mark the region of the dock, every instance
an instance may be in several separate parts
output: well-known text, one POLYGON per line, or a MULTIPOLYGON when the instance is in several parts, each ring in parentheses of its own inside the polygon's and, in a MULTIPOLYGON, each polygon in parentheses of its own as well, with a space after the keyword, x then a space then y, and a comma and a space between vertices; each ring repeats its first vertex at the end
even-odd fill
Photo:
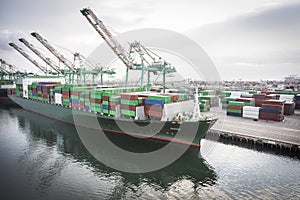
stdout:
POLYGON ((219 119, 210 130, 208 133, 208 139, 209 138, 217 138, 215 137, 209 137, 213 135, 219 138, 257 145, 268 147, 276 149, 283 149, 298 153, 300 153, 300 110, 296 110, 294 115, 285 116, 285 119, 281 122, 265 120, 255 120, 246 118, 231 116, 227 116, 225 110, 223 110, 219 107, 213 107, 210 112, 206 113, 205 115, 213 116, 219 119))

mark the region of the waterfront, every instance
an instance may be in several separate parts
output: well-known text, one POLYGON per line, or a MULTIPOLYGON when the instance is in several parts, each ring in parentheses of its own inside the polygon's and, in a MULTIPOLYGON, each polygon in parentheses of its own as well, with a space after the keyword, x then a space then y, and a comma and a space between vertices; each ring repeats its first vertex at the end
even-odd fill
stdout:
MULTIPOLYGON (((1 107, 0 112, 1 129, 0 133, 1 185, 1 195, 5 199, 116 199, 171 199, 228 198, 293 199, 300 198, 300 163, 299 159, 236 146, 207 140, 203 140, 201 150, 204 159, 198 157, 194 150, 189 151, 181 158, 170 166, 158 171, 144 174, 133 174, 120 172, 109 168, 95 160, 84 147, 75 131, 74 127, 30 113, 19 108, 7 108, 1 107)), ((130 141, 122 140, 123 144, 131 145, 130 141)))

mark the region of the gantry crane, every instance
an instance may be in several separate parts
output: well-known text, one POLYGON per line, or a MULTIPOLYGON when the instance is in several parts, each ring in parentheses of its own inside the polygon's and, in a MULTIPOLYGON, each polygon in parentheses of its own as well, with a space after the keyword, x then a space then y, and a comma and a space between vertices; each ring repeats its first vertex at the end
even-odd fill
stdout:
POLYGON ((24 38, 20 38, 19 41, 21 42, 32 51, 39 57, 47 64, 55 71, 59 74, 58 75, 60 74, 60 70, 55 65, 50 59, 51 58, 47 58, 42 54, 31 44, 25 39, 24 38))
POLYGON ((1 78, 0 80, 3 81, 11 81, 12 84, 14 80, 16 80, 17 77, 23 76, 27 76, 27 74, 25 73, 23 73, 18 70, 17 71, 17 67, 11 64, 9 64, 5 61, 2 59, 0 59, 0 65, 1 63, 0 70, 1 78), (7 68, 8 66, 8 70, 7 68), (7 77, 8 75, 8 79, 7 77))
POLYGON ((164 61, 161 61, 161 59, 159 56, 159 61, 156 61, 153 56, 150 55, 150 51, 143 46, 139 43, 135 42, 135 43, 130 44, 130 48, 139 54, 141 58, 141 63, 139 64, 133 63, 132 56, 130 55, 131 49, 128 54, 123 47, 122 47, 105 26, 102 21, 98 19, 91 9, 87 8, 83 8, 85 9, 80 10, 81 12, 86 18, 89 22, 100 35, 117 56, 119 57, 126 67, 126 87, 128 83, 128 69, 138 70, 142 70, 141 81, 141 88, 143 85, 143 81, 144 71, 148 71, 148 83, 147 87, 149 90, 150 80, 150 72, 156 73, 161 72, 163 75, 163 90, 165 93, 165 79, 166 73, 176 72, 175 68, 170 66, 170 64, 164 61), (145 64, 146 60, 144 56, 146 54, 152 59, 151 63, 147 62, 148 66, 146 68, 145 64))
POLYGON ((60 62, 61 62, 67 67, 74 73, 76 72, 76 71, 73 64, 60 53, 50 45, 48 41, 41 36, 41 35, 36 32, 33 32, 30 34, 34 37, 48 49, 54 56, 58 58, 60 62))
POLYGON ((132 62, 129 58, 131 58, 127 55, 129 55, 125 50, 112 35, 109 31, 104 25, 102 21, 98 19, 91 9, 87 8, 83 9, 82 8, 81 12, 86 18, 89 22, 100 35, 108 45, 119 58, 125 65, 127 67, 126 70, 126 87, 128 83, 128 69, 132 69, 135 67, 134 66, 132 62))
POLYGON ((32 63, 44 73, 47 74, 47 72, 48 72, 46 68, 42 66, 36 61, 27 54, 23 49, 19 47, 15 44, 13 43, 9 43, 9 45, 13 47, 16 50, 27 59, 32 63))
MULTIPOLYGON (((83 75, 84 83, 85 83, 87 74, 91 74, 92 76, 92 82, 96 81, 95 80, 95 75, 96 77, 99 73, 100 75, 100 84, 103 85, 103 75, 105 74, 112 75, 117 73, 112 69, 105 69, 105 68, 101 66, 102 67, 97 67, 93 66, 93 64, 88 63, 88 65, 93 69, 88 69, 88 70, 81 67, 79 68, 80 70, 80 75, 83 75)), ((79 53, 77 52, 75 53, 74 54, 74 63, 76 59, 80 61, 80 65, 83 65, 81 64, 83 60, 87 62, 87 59, 79 53)))
POLYGON ((132 69, 134 66, 131 60, 129 59, 128 54, 125 50, 112 35, 109 30, 105 27, 102 21, 98 19, 91 9, 87 8, 83 9, 82 8, 81 12, 87 19, 90 23, 105 41, 108 45, 121 60, 129 69, 132 69))
POLYGON ((0 59, 0 65, 1 63, 0 68, 0 74, 1 78, 0 76, 0 81, 5 81, 7 76, 9 76, 9 79, 11 79, 10 73, 11 74, 6 68, 5 65, 6 67, 6 62, 4 60, 0 59))
POLYGON ((162 60, 162 58, 152 51, 144 46, 139 42, 135 41, 136 42, 130 43, 130 51, 132 56, 134 52, 135 52, 139 54, 141 60, 140 63, 135 63, 136 67, 137 70, 141 70, 142 72, 140 79, 142 86, 144 76, 144 72, 147 71, 148 74, 147 79, 147 89, 150 89, 150 72, 157 75, 156 81, 162 73, 163 77, 163 92, 165 92, 165 84, 166 74, 172 73, 176 71, 175 67, 171 66, 171 64, 166 62, 162 60), (147 64, 146 68, 145 64, 147 64))

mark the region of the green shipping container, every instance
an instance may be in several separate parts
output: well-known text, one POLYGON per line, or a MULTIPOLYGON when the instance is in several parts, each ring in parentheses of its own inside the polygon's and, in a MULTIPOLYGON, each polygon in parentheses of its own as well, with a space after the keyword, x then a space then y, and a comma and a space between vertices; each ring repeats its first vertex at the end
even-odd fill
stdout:
POLYGON ((135 117, 136 115, 135 111, 121 109, 121 114, 129 116, 135 117))
POLYGON ((139 104, 138 101, 139 100, 133 100, 121 99, 121 104, 129 105, 136 106, 139 104))

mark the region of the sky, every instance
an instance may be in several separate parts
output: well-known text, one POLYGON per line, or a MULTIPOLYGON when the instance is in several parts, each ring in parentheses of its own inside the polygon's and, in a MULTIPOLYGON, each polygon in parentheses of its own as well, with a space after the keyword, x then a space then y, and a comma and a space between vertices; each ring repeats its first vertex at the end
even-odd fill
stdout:
POLYGON ((300 74, 300 2, 295 0, 198 0, 181 1, 173 0, 156 1, 152 0, 128 0, 124 1, 118 0, 79 0, 75 1, 69 0, 0 0, 0 58, 22 70, 31 71, 37 70, 33 65, 7 44, 12 41, 28 52, 35 60, 44 65, 43 61, 27 49, 18 39, 23 36, 46 56, 57 62, 56 58, 50 53, 36 40, 29 34, 34 31, 38 32, 67 57, 72 60, 72 52, 79 52, 86 56, 90 54, 104 41, 81 14, 80 9, 90 7, 115 35, 141 28, 160 28, 175 31, 185 35, 199 44, 213 61, 220 75, 223 80, 241 80, 279 79, 292 74, 300 74))

